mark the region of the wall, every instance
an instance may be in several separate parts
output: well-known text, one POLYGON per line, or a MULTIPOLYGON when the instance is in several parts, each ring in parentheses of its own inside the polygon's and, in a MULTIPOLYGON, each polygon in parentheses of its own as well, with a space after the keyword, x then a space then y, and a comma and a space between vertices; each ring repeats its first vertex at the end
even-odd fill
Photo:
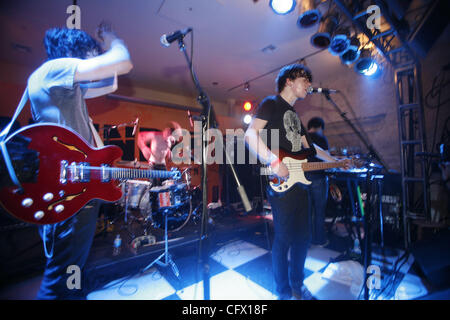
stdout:
MULTIPOLYGON (((436 145, 440 142, 444 129, 444 125, 450 116, 450 54, 450 25, 449 25, 428 53, 425 59, 421 60, 422 66, 422 82, 424 97, 424 112, 427 137, 427 144, 429 152, 439 152, 436 145), (448 68, 445 71, 444 67, 448 68)), ((447 124, 447 139, 450 138, 448 135, 450 128, 450 124, 447 124)))

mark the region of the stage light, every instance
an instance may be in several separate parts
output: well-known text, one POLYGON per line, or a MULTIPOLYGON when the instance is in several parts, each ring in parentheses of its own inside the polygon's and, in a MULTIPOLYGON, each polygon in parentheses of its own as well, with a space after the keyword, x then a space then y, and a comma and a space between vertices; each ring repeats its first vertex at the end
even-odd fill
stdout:
POLYGON ((311 27, 315 25, 320 21, 321 15, 320 11, 316 9, 315 0, 302 0, 300 5, 299 6, 299 16, 297 22, 297 26, 300 28, 307 28, 311 27))
POLYGON ((252 116, 250 114, 246 114, 243 119, 243 122, 248 125, 252 120, 252 116))
POLYGON ((350 33, 348 28, 340 26, 334 32, 328 49, 331 54, 336 56, 341 55, 346 52, 350 45, 350 41, 349 39, 350 33))
POLYGON ((244 110, 248 112, 249 111, 252 109, 252 103, 248 101, 246 102, 245 102, 243 106, 244 110))
POLYGON ((276 14, 283 15, 287 14, 294 10, 294 9, 296 5, 296 1, 294 0, 270 0, 269 4, 271 8, 276 14))
POLYGON ((350 38, 350 44, 347 50, 340 56, 341 60, 345 65, 349 65, 352 64, 359 59, 360 55, 359 46, 360 48, 360 42, 357 36, 356 35, 350 38))
POLYGON ((325 49, 329 47, 331 40, 332 35, 335 29, 338 24, 338 20, 336 15, 331 14, 326 16, 327 17, 322 18, 319 27, 318 32, 314 34, 311 38, 311 44, 315 47, 321 49, 325 49))
POLYGON ((363 49, 362 51, 361 49, 360 59, 355 63, 355 67, 354 67, 356 72, 367 76, 371 76, 373 75, 378 71, 379 67, 377 62, 374 58, 370 49, 363 49))
POLYGON ((378 70, 378 68, 379 68, 377 63, 376 62, 372 62, 372 63, 367 70, 366 70, 362 73, 367 76, 371 76, 375 74, 378 70))

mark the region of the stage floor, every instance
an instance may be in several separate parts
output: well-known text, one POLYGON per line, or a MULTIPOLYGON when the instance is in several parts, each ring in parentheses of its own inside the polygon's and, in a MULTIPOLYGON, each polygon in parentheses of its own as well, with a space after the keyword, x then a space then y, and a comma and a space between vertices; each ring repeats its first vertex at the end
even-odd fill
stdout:
MULTIPOLYGON (((131 247, 128 229, 118 223, 113 230, 98 233, 94 241, 86 268, 86 278, 83 284, 88 300, 204 300, 204 292, 202 266, 198 261, 200 224, 193 221, 180 230, 169 234, 169 252, 179 272, 179 277, 175 276, 173 268, 155 265, 144 272, 141 271, 164 252, 164 233, 160 230, 153 230, 157 244, 139 248, 135 250, 131 247), (116 256, 112 255, 114 237, 117 233, 121 234, 123 241, 121 253, 116 256)), ((209 263, 210 299, 215 300, 273 300, 277 298, 272 270, 270 246, 273 235, 271 216, 266 214, 253 214, 245 216, 237 214, 226 214, 222 212, 211 215, 213 222, 207 226, 210 242, 209 263)), ((316 300, 348 300, 363 299, 362 283, 364 274, 362 265, 358 262, 346 259, 331 264, 331 260, 340 256, 344 251, 342 234, 329 234, 330 243, 327 247, 311 246, 308 251, 305 267, 305 284, 316 300)), ((395 254, 388 256, 372 254, 372 264, 378 266, 381 273, 379 290, 375 286, 370 292, 370 299, 390 300, 394 299, 407 300, 425 296, 429 291, 425 280, 418 275, 412 267, 414 262, 412 255, 404 256, 402 250, 394 250, 395 254), (396 266, 398 273, 392 272, 396 266)), ((39 287, 41 275, 29 278, 24 278, 3 288, 0 293, 0 299, 33 299, 39 287)))

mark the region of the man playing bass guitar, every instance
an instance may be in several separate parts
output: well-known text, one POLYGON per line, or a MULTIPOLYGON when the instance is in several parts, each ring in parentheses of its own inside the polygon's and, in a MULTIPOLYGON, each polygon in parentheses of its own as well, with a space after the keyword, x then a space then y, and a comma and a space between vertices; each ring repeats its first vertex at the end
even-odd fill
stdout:
MULTIPOLYGON (((248 148, 257 155, 261 162, 269 166, 273 174, 278 178, 279 182, 288 181, 290 175, 295 175, 297 169, 301 169, 300 165, 291 165, 279 158, 277 150, 270 150, 270 143, 266 144, 260 135, 260 129, 268 129, 268 136, 272 136, 270 130, 278 130, 280 152, 285 151, 292 155, 304 153, 308 150, 324 161, 337 161, 329 153, 308 141, 306 131, 293 107, 298 99, 304 99, 307 95, 307 90, 312 81, 312 75, 308 68, 299 64, 293 64, 282 68, 279 73, 276 82, 279 95, 266 97, 258 107, 255 115, 246 132, 246 140, 248 148)), ((279 299, 308 299, 309 293, 303 283, 304 278, 303 270, 310 238, 308 215, 308 197, 306 187, 300 183, 295 183, 281 193, 274 192, 274 188, 267 188, 268 198, 272 208, 275 233, 272 249, 272 260, 274 276, 279 299), (290 259, 288 262, 288 252, 290 248, 290 259)), ((347 160, 340 166, 347 167, 347 160)))

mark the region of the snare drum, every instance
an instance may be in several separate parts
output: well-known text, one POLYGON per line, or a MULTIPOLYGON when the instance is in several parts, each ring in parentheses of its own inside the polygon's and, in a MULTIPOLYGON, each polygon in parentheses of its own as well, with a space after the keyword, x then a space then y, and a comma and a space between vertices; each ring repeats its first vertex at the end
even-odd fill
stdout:
POLYGON ((157 186, 150 189, 150 200, 152 204, 152 211, 156 211, 167 208, 174 208, 184 204, 188 200, 187 186, 183 183, 178 184, 171 184, 163 186, 157 186))
POLYGON ((135 209, 139 209, 142 204, 142 198, 145 194, 151 187, 151 183, 147 181, 137 180, 128 180, 122 184, 122 190, 123 194, 120 203, 123 207, 128 204, 128 208, 135 209))

